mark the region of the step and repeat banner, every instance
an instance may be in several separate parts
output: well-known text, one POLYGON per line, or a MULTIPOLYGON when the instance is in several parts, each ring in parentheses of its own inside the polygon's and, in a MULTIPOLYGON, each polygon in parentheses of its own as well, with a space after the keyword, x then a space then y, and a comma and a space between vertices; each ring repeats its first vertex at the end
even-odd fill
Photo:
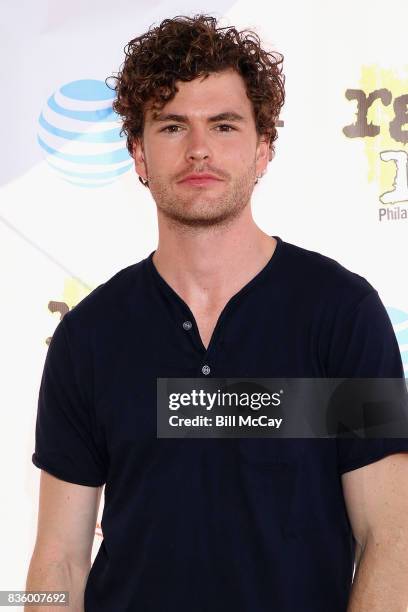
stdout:
MULTIPOLYGON (((175 2, 118 0, 60 3, 42 0, 36 3, 8 1, 2 9, 1 24, 2 127, 0 177, 1 303, 0 465, 3 495, 0 526, 0 590, 23 589, 35 539, 40 471, 31 462, 39 384, 48 344, 59 319, 93 289, 119 270, 146 257, 157 245, 156 209, 148 190, 140 184, 120 130, 121 124, 111 107, 114 93, 105 83, 106 77, 115 73, 123 61, 125 43, 167 17, 205 12, 217 16, 222 24, 257 30, 266 47, 283 53, 286 79, 286 103, 282 111, 275 156, 253 194, 252 207, 255 220, 265 232, 333 258, 364 277, 378 290, 394 326, 405 368, 408 373, 408 293, 406 275, 408 243, 408 65, 403 45, 408 15, 406 0, 389 0, 387 5, 346 0, 338 4, 319 0, 276 2, 218 0, 175 2)), ((94 559, 103 537, 100 526, 103 496, 92 550, 94 559)))

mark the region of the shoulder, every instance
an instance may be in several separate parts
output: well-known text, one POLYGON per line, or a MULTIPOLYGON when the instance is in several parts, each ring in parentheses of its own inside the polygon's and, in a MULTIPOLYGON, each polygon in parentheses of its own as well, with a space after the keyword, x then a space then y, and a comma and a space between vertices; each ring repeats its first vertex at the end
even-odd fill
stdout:
POLYGON ((71 328, 78 328, 85 332, 85 328, 94 327, 98 327, 99 324, 106 326, 113 322, 116 319, 122 317, 125 312, 137 304, 137 296, 141 294, 138 288, 141 284, 144 271, 144 267, 145 259, 142 260, 119 271, 106 281, 96 287, 84 298, 69 311, 66 314, 63 319, 66 325, 71 328))
POLYGON ((284 268, 290 284, 298 291, 302 292, 305 297, 310 297, 344 307, 356 305, 367 296, 377 291, 366 278, 354 271, 347 268, 336 260, 316 251, 307 249, 291 243, 284 242, 284 268))
POLYGON ((288 285, 294 288, 289 298, 294 310, 302 313, 302 321, 312 322, 311 328, 318 345, 319 364, 326 377, 354 377, 401 376, 401 358, 390 319, 376 289, 363 276, 347 268, 334 259, 320 253, 286 243, 285 254, 285 273, 288 277, 288 285))

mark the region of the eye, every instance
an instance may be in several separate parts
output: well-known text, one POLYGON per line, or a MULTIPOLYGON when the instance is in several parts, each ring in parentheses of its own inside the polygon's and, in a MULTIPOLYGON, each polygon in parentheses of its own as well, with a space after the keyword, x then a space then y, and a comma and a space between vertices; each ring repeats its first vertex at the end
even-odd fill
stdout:
POLYGON ((226 132, 233 131, 236 129, 230 125, 226 124, 221 124, 215 127, 220 128, 224 128, 219 131, 226 132), (224 129, 225 128, 227 129, 224 129))
POLYGON ((177 133, 181 126, 175 125, 169 125, 160 130, 162 132, 173 133, 177 133))

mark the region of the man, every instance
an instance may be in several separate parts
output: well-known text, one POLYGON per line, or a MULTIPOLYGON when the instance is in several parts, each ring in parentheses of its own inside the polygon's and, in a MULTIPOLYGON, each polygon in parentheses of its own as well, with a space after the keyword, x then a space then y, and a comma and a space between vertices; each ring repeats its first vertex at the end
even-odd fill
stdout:
POLYGON ((69 312, 56 329, 46 359, 39 397, 34 464, 42 469, 38 533, 29 573, 27 589, 69 589, 72 609, 90 612, 218 612, 229 610, 236 612, 402 612, 408 604, 408 460, 406 439, 168 439, 156 437, 156 382, 159 377, 201 378, 222 377, 403 377, 401 359, 391 324, 375 289, 363 278, 323 255, 297 247, 262 231, 251 218, 251 192, 273 156, 276 125, 284 97, 280 55, 263 51, 256 35, 217 26, 215 18, 204 16, 171 18, 128 44, 125 63, 117 79, 115 108, 121 115, 138 175, 158 206, 159 247, 143 260, 117 273, 69 312), (102 527, 104 538, 91 568, 90 555, 102 486, 106 485, 102 527), (352 586, 354 560, 358 565, 352 586))

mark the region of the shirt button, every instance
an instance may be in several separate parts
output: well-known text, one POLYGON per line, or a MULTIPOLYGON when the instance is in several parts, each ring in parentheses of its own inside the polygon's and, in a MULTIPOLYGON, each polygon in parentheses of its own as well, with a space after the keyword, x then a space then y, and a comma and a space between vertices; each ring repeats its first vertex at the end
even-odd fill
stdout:
POLYGON ((183 327, 185 330, 189 330, 192 328, 192 324, 191 321, 184 321, 183 323, 183 327))
POLYGON ((204 365, 202 368, 202 372, 204 375, 208 375, 210 372, 210 367, 208 365, 204 365))

